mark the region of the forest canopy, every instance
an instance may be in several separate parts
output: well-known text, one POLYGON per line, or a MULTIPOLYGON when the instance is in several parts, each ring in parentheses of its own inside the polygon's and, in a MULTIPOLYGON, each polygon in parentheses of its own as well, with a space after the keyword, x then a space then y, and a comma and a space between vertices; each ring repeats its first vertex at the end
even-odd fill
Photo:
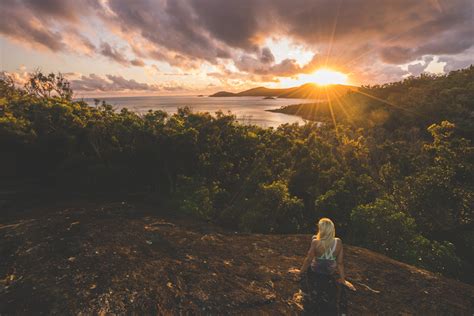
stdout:
POLYGON ((61 75, 35 73, 25 87, 16 87, 8 77, 0 79, 0 142, 3 186, 13 183, 32 182, 41 187, 55 188, 58 192, 114 192, 118 194, 141 192, 155 197, 161 208, 209 220, 233 230, 264 233, 314 233, 315 221, 324 216, 334 219, 338 228, 337 233, 349 243, 369 248, 405 262, 473 282, 474 244, 473 213, 474 149, 472 145, 474 125, 474 66, 440 76, 423 75, 396 83, 362 88, 365 95, 349 93, 333 119, 322 111, 316 119, 324 124, 309 121, 305 125, 287 124, 268 129, 237 123, 233 115, 221 113, 194 113, 185 107, 170 115, 162 111, 153 111, 140 115, 126 109, 118 111, 104 102, 91 106, 80 100, 74 100, 69 84, 61 75))

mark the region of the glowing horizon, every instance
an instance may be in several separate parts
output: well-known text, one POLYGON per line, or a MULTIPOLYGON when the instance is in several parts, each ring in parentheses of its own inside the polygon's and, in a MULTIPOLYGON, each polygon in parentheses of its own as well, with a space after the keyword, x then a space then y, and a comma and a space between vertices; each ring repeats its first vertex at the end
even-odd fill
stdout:
POLYGON ((322 68, 317 70, 311 74, 304 74, 300 75, 298 80, 302 83, 314 83, 318 85, 323 86, 335 84, 344 84, 344 85, 348 84, 348 75, 340 72, 325 68, 322 68))

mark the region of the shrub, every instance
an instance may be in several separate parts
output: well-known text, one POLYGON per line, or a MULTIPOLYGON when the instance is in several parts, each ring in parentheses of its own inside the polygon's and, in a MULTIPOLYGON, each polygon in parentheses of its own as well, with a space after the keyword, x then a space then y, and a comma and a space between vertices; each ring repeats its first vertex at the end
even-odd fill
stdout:
POLYGON ((398 208, 399 207, 388 197, 384 199, 377 199, 375 202, 357 207, 351 214, 352 223, 351 230, 351 241, 355 244, 386 254, 391 257, 401 260, 408 263, 432 270, 445 273, 449 270, 454 276, 461 266, 461 260, 456 256, 454 245, 446 241, 440 242, 430 240, 418 233, 417 227, 414 219, 398 208))
POLYGON ((241 218, 240 225, 243 230, 252 232, 271 233, 287 233, 299 231, 302 226, 304 209, 303 202, 298 198, 290 196, 286 183, 279 181, 272 182, 274 183, 260 185, 253 199, 249 199, 248 208, 241 218))

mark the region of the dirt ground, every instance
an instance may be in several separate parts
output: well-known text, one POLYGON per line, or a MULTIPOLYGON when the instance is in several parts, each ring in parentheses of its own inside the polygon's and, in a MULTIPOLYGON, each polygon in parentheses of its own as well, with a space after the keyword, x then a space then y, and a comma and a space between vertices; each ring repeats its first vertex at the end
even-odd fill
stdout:
MULTIPOLYGON (((302 297, 301 284, 289 270, 300 267, 311 241, 311 235, 275 235, 243 234, 225 231, 209 224, 194 220, 154 214, 152 209, 144 209, 124 203, 98 203, 78 207, 76 202, 74 206, 58 205, 30 210, 15 218, 9 217, 0 221, 0 315, 21 314, 74 314, 78 315, 101 314, 223 314, 296 315, 302 312, 302 297)), ((474 287, 401 263, 365 249, 345 245, 346 278, 355 285, 357 291, 348 293, 349 315, 371 314, 404 315, 472 315, 474 311, 474 287)))

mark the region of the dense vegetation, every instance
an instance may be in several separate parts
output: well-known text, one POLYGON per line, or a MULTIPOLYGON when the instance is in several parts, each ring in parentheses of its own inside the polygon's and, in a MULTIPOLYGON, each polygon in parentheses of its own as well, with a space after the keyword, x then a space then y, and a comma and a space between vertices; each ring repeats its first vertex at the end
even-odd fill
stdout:
POLYGON ((238 124, 233 116, 223 114, 193 113, 187 108, 181 108, 174 116, 158 110, 141 116, 125 109, 117 112, 109 105, 97 102, 96 106, 88 106, 84 101, 74 101, 67 82, 60 76, 35 74, 25 88, 18 88, 7 78, 0 80, 0 134, 2 182, 35 180, 39 185, 54 187, 64 191, 133 193, 144 192, 157 198, 161 207, 208 219, 232 229, 251 232, 278 233, 314 232, 314 221, 324 215, 336 220, 339 235, 350 243, 370 248, 406 262, 471 281, 474 248, 473 213, 474 159, 473 155, 474 67, 441 76, 422 76, 387 85, 362 88, 363 92, 376 97, 352 93, 340 100, 346 108, 335 112, 337 125, 335 129, 331 116, 322 114, 319 120, 327 124, 282 125, 274 130, 238 124))

